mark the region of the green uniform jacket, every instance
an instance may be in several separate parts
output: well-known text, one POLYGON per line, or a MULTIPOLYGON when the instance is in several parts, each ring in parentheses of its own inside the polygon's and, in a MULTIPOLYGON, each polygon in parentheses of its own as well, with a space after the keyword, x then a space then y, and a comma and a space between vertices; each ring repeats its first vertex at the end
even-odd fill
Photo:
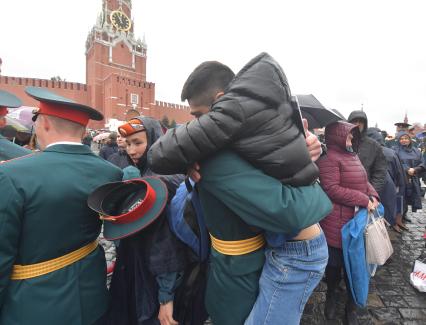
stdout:
MULTIPOLYGON (((232 241, 246 239, 254 236, 260 232, 259 228, 277 233, 295 233, 299 230, 316 223, 326 216, 331 210, 331 202, 318 184, 302 187, 292 187, 284 185, 255 168, 237 155, 229 151, 225 151, 201 164, 201 180, 198 185, 199 192, 207 227, 210 233, 218 239, 232 241)), ((260 275, 264 262, 263 250, 239 256, 222 255, 212 248, 211 259, 211 266, 208 278, 206 300, 207 310, 214 324, 227 325, 237 325, 242 324, 251 311, 258 293, 258 284, 260 275)))
POLYGON ((74 145, 59 144, 49 147, 45 151, 5 163, 0 165, 0 325, 15 325, 62 324, 67 325, 92 324, 106 311, 108 303, 108 294, 106 286, 106 267, 104 250, 100 247, 83 259, 71 265, 49 274, 26 280, 10 280, 13 264, 27 265, 45 261, 61 256, 77 249, 95 240, 99 235, 101 228, 101 222, 98 215, 87 207, 87 197, 95 188, 107 182, 120 181, 122 177, 121 170, 92 153, 88 147, 83 145, 74 145))
POLYGON ((2 161, 11 159, 26 155, 31 153, 31 151, 13 143, 4 137, 0 135, 0 162, 2 161))

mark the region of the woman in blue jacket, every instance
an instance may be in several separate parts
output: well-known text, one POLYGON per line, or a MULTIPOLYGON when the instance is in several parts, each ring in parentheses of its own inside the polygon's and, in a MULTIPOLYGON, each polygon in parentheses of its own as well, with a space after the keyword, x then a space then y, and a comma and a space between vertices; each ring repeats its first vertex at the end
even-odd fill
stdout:
POLYGON ((412 221, 406 217, 409 204, 412 208, 412 212, 416 212, 417 210, 422 208, 421 193, 420 176, 426 169, 426 163, 419 149, 415 148, 407 131, 402 131, 397 134, 398 145, 394 148, 400 160, 404 170, 408 178, 408 182, 406 185, 404 199, 403 219, 408 222, 412 221))

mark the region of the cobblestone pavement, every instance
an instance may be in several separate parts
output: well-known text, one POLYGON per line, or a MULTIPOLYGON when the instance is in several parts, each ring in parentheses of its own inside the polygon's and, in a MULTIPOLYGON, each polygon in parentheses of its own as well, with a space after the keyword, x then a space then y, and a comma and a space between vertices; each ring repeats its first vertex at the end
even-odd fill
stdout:
MULTIPOLYGON (((378 269, 370 284, 370 290, 367 308, 358 312, 361 324, 402 324, 407 325, 426 324, 426 293, 420 293, 409 284, 409 277, 415 260, 421 253, 425 246, 423 235, 426 224, 426 202, 424 199, 424 212, 410 213, 409 216, 413 222, 407 224, 410 230, 401 235, 391 230, 389 232, 394 249, 394 253, 390 260, 382 267, 378 269)), ((343 325, 346 294, 343 288, 338 301, 337 320, 325 320, 323 315, 326 289, 325 283, 321 282, 312 295, 306 306, 301 325, 324 324, 343 325)), ((112 242, 104 241, 101 236, 100 240, 105 250, 108 264, 115 259, 115 248, 112 242)))
MULTIPOLYGON (((99 239, 99 241, 103 248, 104 248, 106 260, 108 265, 114 261, 115 261, 116 255, 116 251, 114 243, 112 241, 108 241, 103 238, 103 234, 101 232, 99 239)), ((111 275, 107 276, 107 284, 109 288, 109 286, 111 279, 111 275)))
MULTIPOLYGON (((367 308, 358 312, 361 324, 426 324, 426 293, 421 293, 411 286, 409 278, 415 260, 421 253, 426 245, 423 236, 426 224, 426 201, 423 200, 424 209, 415 213, 409 213, 412 223, 406 223, 410 230, 405 232, 401 235, 391 230, 389 232, 394 249, 394 253, 390 260, 385 265, 378 269, 376 274, 370 283, 370 290, 367 308)), ((325 320, 323 315, 326 289, 326 284, 321 282, 306 305, 301 324, 305 325, 318 324, 343 324, 346 295, 343 289, 340 293, 341 297, 338 301, 338 315, 336 320, 325 320)))

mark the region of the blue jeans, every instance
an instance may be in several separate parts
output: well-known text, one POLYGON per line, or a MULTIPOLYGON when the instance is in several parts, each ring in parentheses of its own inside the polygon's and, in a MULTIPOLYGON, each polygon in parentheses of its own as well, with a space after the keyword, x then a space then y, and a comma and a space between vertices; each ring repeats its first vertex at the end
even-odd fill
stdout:
POLYGON ((301 241, 289 241, 284 243, 283 246, 274 248, 268 247, 265 252, 266 258, 259 283, 259 294, 251 312, 245 322, 245 325, 264 325, 268 324, 272 325, 281 324, 292 325, 299 324, 305 305, 313 291, 320 281, 324 273, 328 260, 328 250, 326 240, 323 232, 321 230, 321 234, 311 240, 301 241))

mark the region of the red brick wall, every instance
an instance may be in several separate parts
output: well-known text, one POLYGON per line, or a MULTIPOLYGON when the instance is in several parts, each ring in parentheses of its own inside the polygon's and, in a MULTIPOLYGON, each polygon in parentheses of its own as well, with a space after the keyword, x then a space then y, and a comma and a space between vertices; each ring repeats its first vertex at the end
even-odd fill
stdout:
POLYGON ((164 102, 160 101, 156 101, 155 104, 151 106, 150 110, 141 112, 143 115, 150 116, 160 120, 166 115, 171 123, 173 119, 178 124, 183 124, 193 119, 193 117, 190 113, 189 107, 183 105, 164 102))
MULTIPOLYGON (((155 100, 155 84, 150 82, 138 81, 113 74, 102 83, 96 86, 102 90, 98 92, 97 96, 100 100, 101 105, 90 105, 90 96, 89 87, 84 84, 60 81, 60 82, 43 79, 11 77, 5 76, 0 76, 0 89, 8 91, 14 94, 20 98, 25 106, 37 106, 38 102, 27 95, 24 90, 28 86, 42 87, 80 103, 94 107, 104 114, 108 118, 115 118, 121 120, 126 120, 125 114, 127 110, 133 108, 130 102, 130 93, 139 94, 139 102, 136 108, 142 115, 149 116, 160 120, 166 115, 170 122, 174 120, 179 124, 185 123, 193 118, 189 112, 189 107, 182 105, 164 102, 155 100)), ((92 122, 89 127, 100 128, 104 127, 105 121, 101 122, 92 122)))
MULTIPOLYGON (((176 104, 162 102, 155 99, 155 83, 146 81, 146 56, 132 56, 132 50, 125 41, 119 41, 111 48, 101 42, 108 41, 108 36, 94 30, 88 44, 91 44, 86 53, 86 84, 66 82, 55 82, 43 79, 23 78, 0 76, 0 88, 13 93, 23 100, 25 106, 36 106, 37 102, 25 94, 24 90, 26 86, 33 86, 47 88, 62 96, 72 99, 80 103, 88 105, 100 111, 105 117, 105 121, 99 122, 91 122, 90 127, 95 128, 102 128, 109 118, 123 120, 127 119, 125 113, 131 108, 136 108, 140 113, 160 120, 167 116, 170 122, 174 120, 179 124, 184 123, 192 119, 188 107, 176 104), (131 103, 131 94, 137 94, 139 101, 135 107, 131 103)), ((108 9, 115 10, 119 8, 119 0, 104 0, 103 5, 107 5, 108 9)), ((127 1, 123 1, 122 10, 130 17, 131 11, 127 1)))
POLYGON ((121 65, 126 67, 127 68, 132 69, 132 55, 126 44, 123 42, 121 42, 117 44, 112 48, 112 62, 118 65, 121 65))
POLYGON ((35 106, 38 102, 26 94, 24 90, 27 86, 44 87, 60 95, 71 99, 77 102, 87 105, 89 104, 87 85, 78 83, 68 82, 61 81, 61 82, 44 79, 26 78, 4 76, 0 76, 0 89, 8 91, 19 97, 23 102, 23 106, 35 106))

